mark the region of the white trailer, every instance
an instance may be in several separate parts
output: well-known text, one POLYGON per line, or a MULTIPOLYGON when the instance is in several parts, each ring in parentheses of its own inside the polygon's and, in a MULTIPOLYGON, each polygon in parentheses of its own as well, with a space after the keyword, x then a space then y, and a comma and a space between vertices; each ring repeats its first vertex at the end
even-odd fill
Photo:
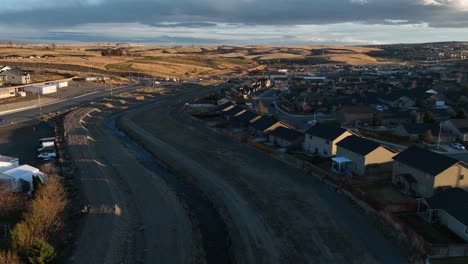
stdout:
POLYGON ((61 81, 63 82, 54 82, 46 83, 46 85, 53 85, 57 87, 57 89, 64 88, 64 87, 68 87, 69 85, 70 84, 66 81, 61 81))
POLYGON ((25 86, 24 91, 33 93, 46 94, 56 93, 57 91, 57 86, 53 85, 43 85, 41 86, 32 86, 26 87, 25 86))
POLYGON ((39 152, 40 152, 46 149, 53 149, 55 146, 55 142, 53 141, 44 141, 42 142, 41 143, 41 147, 36 150, 39 152))

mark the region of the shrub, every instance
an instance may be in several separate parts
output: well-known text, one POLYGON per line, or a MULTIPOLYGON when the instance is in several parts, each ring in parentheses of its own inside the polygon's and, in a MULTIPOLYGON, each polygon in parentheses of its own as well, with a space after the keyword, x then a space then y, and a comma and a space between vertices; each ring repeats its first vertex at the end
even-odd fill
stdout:
POLYGON ((14 253, 9 251, 0 251, 0 264, 20 264, 20 260, 17 254, 14 253))
POLYGON ((11 249, 18 253, 23 254, 32 244, 35 239, 38 238, 38 234, 34 234, 33 230, 29 227, 27 223, 23 221, 23 222, 18 223, 11 231, 10 235, 10 239, 11 249))
POLYGON ((6 188, 4 189, 0 189, 0 216, 5 216, 22 211, 25 207, 25 205, 26 197, 23 195, 14 193, 10 190, 6 188))
MULTIPOLYGON (((19 253, 22 257, 29 256, 28 253, 34 246, 34 244, 41 243, 36 241, 39 240, 45 241, 53 234, 61 229, 62 225, 61 213, 62 213, 67 203, 65 190, 59 177, 55 176, 48 176, 44 184, 37 191, 28 212, 24 214, 24 220, 16 225, 11 232, 11 246, 13 250, 19 253)), ((42 262, 33 262, 37 264, 42 262)))
POLYGON ((36 239, 33 244, 29 251, 27 253, 28 258, 27 258, 29 263, 34 264, 45 264, 52 263, 54 260, 56 256, 55 250, 54 249, 51 245, 44 241, 39 239, 36 239))

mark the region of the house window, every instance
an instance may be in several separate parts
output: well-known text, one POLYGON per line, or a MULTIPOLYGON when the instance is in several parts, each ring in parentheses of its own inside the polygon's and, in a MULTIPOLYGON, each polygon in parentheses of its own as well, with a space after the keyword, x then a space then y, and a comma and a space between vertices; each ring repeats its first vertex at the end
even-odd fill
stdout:
POLYGON ((421 184, 419 187, 419 192, 420 194, 424 194, 426 191, 426 187, 425 186, 421 184))
POLYGON ((328 145, 330 144, 330 141, 328 140, 327 139, 325 143, 328 145))
POLYGON ((464 180, 464 175, 460 175, 459 178, 459 180, 464 180))

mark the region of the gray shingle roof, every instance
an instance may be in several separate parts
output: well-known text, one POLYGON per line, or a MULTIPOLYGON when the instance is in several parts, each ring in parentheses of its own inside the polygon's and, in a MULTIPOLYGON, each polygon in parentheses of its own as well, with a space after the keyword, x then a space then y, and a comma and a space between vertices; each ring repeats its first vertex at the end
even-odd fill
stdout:
POLYGON ((283 127, 278 127, 270 133, 270 135, 289 141, 294 141, 304 136, 304 134, 296 130, 283 127))
POLYGON ((459 188, 450 188, 437 192, 430 198, 426 199, 428 206, 432 209, 441 209, 445 211, 462 223, 466 226, 468 226, 468 192, 465 191, 459 188))
POLYGON ((427 173, 433 176, 435 176, 444 171, 458 162, 458 160, 447 156, 443 155, 427 150, 418 147, 412 146, 397 155, 393 158, 394 160, 402 163, 419 170, 427 173))
POLYGON ((348 130, 342 128, 325 125, 319 123, 307 130, 305 133, 310 135, 315 136, 326 139, 332 141, 339 137, 340 136, 348 130))
POLYGON ((263 116, 257 120, 249 125, 253 128, 257 130, 263 131, 268 128, 272 126, 278 122, 278 121, 275 117, 271 116, 263 116))
POLYGON ((356 136, 351 136, 347 137, 336 144, 338 146, 351 151, 360 155, 365 156, 379 147, 380 147, 380 144, 376 142, 360 137, 356 136))
POLYGON ((460 132, 464 133, 468 133, 468 119, 451 119, 450 121, 460 132))
POLYGON ((233 120, 239 122, 241 124, 247 124, 252 120, 257 117, 259 115, 251 111, 247 111, 237 116, 235 116, 234 115, 233 120))

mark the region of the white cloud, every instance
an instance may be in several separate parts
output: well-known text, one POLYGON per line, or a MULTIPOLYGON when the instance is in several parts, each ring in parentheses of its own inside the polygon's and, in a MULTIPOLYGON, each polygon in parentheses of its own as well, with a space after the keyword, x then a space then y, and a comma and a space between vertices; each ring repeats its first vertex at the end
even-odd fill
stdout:
POLYGON ((430 6, 442 6, 446 7, 451 8, 462 11, 468 11, 468 0, 421 0, 421 4, 423 5, 430 6))
POLYGON ((368 4, 369 2, 369 0, 350 0, 351 3, 355 4, 359 4, 363 5, 364 4, 368 4))
POLYGON ((385 21, 390 23, 397 24, 405 23, 409 22, 408 20, 392 19, 385 19, 385 21))

